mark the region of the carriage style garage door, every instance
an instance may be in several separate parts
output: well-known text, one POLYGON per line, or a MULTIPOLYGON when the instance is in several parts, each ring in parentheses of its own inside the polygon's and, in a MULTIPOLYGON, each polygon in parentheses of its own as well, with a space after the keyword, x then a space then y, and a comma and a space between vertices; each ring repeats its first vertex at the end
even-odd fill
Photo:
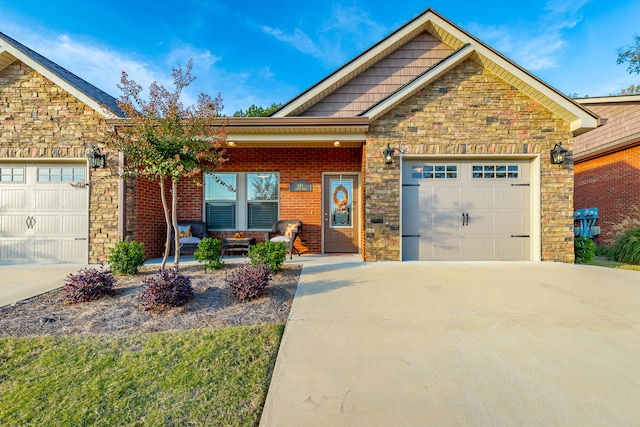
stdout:
POLYGON ((530 163, 525 160, 500 160, 448 161, 411 160, 403 163, 402 233, 403 237, 403 260, 531 260, 531 210, 530 163))
POLYGON ((56 163, 38 164, 0 163, 0 263, 86 263, 88 259, 88 199, 87 195, 88 187, 74 186, 71 183, 86 182, 86 166, 82 164, 62 164, 56 163))

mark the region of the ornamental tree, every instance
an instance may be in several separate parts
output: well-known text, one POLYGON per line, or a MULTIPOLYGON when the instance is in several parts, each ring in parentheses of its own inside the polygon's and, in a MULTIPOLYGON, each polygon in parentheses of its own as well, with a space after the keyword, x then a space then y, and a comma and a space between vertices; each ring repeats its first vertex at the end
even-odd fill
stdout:
MULTIPOLYGON (((178 183, 181 179, 199 176, 203 172, 213 171, 225 160, 222 145, 226 138, 226 132, 219 116, 222 106, 222 99, 219 93, 215 98, 201 92, 195 105, 185 106, 180 99, 184 89, 196 79, 191 73, 193 65, 190 59, 183 70, 180 65, 172 71, 173 87, 172 92, 156 82, 150 84, 148 100, 142 97, 142 88, 123 71, 118 87, 123 93, 118 100, 118 104, 127 117, 110 137, 109 145, 123 153, 125 161, 123 173, 124 177, 140 177, 158 183, 167 227, 162 269, 164 270, 170 249, 172 227, 177 230, 178 183), (167 201, 167 182, 171 183, 170 190, 173 197, 170 210, 167 201)), ((180 248, 178 232, 175 232, 175 266, 179 265, 180 248)))

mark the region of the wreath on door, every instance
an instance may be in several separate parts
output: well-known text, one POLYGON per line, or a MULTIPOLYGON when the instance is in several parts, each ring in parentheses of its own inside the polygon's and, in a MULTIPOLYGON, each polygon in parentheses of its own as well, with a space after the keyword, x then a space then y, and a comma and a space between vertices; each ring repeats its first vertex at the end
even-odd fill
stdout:
POLYGON ((334 191, 333 196, 334 203, 337 211, 341 212, 345 212, 347 210, 348 198, 348 192, 346 188, 341 184, 336 187, 334 191))

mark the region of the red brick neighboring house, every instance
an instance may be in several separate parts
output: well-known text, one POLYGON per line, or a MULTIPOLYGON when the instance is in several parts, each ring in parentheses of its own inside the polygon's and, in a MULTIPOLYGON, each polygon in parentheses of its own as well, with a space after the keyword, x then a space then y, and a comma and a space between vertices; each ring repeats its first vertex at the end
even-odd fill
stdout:
POLYGON ((596 223, 601 227, 601 235, 597 237, 599 243, 608 245, 614 236, 612 226, 630 214, 629 207, 634 206, 640 208, 640 95, 577 99, 577 101, 601 117, 601 126, 594 130, 576 137, 574 141, 575 187, 574 208, 579 209, 595 207, 599 209, 599 218, 596 223))
MULTIPOLYGON (((535 260, 573 262, 573 162, 550 164, 550 150, 558 143, 572 151, 573 138, 598 126, 599 116, 570 99, 479 40, 429 9, 284 105, 269 118, 233 118, 228 121, 227 162, 214 174, 204 175, 196 181, 182 181, 178 193, 179 219, 205 220, 211 237, 225 237, 239 231, 260 240, 276 219, 301 219, 304 225, 298 247, 302 253, 360 253, 364 260, 535 260), (391 152, 391 162, 385 162, 384 150, 391 152), (230 184, 236 191, 229 191, 220 181, 230 184)), ((95 225, 108 216, 110 229, 119 239, 127 235, 144 242, 149 257, 160 256, 165 232, 157 185, 141 181, 126 183, 111 179, 107 204, 95 184, 90 189, 88 260, 104 259, 107 249, 95 225)), ((0 154, 0 162, 25 154, 19 134, 12 141, 16 148, 9 154, 0 154)), ((45 150, 24 161, 52 160, 58 152, 45 150)), ((118 125, 118 120, 100 118, 96 125, 118 125)), ((39 125, 26 113, 24 120, 35 131, 39 125)), ((117 155, 109 154, 108 167, 117 168, 117 155)), ((100 169, 86 171, 93 176, 109 175, 100 169)), ((0 121, 14 114, 9 107, 0 121)), ((73 160, 82 164, 78 150, 73 160)), ((43 70, 45 78, 52 72, 43 70)))

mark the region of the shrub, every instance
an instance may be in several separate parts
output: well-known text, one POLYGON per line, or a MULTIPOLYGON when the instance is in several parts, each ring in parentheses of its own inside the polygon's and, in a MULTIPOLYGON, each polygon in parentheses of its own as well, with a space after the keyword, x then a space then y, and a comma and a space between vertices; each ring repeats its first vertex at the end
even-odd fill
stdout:
POLYGON ((286 244, 283 242, 277 242, 265 241, 257 244, 251 247, 248 254, 252 265, 256 267, 262 264, 268 267, 271 272, 275 272, 280 271, 283 264, 286 258, 286 244))
POLYGON ((600 245, 596 245, 595 252, 595 256, 604 257, 609 257, 609 253, 610 249, 607 246, 598 244, 600 245))
POLYGON ((640 265, 640 227, 629 231, 617 236, 614 241, 612 248, 610 250, 609 255, 614 261, 631 264, 640 265))
POLYGON ((115 274, 121 274, 134 275, 138 273, 138 268, 144 264, 144 244, 128 238, 126 240, 118 243, 109 251, 108 258, 109 265, 115 274))
POLYGON ((222 248, 220 241, 218 239, 210 238, 205 238, 200 242, 199 242, 196 250, 193 255, 196 260, 200 262, 205 262, 205 269, 218 270, 224 266, 224 261, 221 260, 222 248))
POLYGON ((244 264, 233 271, 225 280, 227 284, 231 287, 234 294, 240 301, 244 301, 256 298, 262 296, 266 287, 269 283, 271 278, 271 272, 269 268, 262 264, 255 266, 248 264, 244 264))
POLYGON ((144 280, 145 285, 139 296, 140 302, 144 310, 160 312, 170 308, 180 306, 186 304, 193 295, 194 291, 189 278, 180 273, 178 267, 174 265, 173 269, 161 270, 154 276, 144 280))
POLYGON ((616 237, 624 234, 630 231, 635 230, 640 228, 640 207, 633 205, 626 210, 627 216, 623 218, 612 226, 612 230, 614 231, 616 237))
POLYGON ((114 277, 110 270, 105 270, 102 265, 100 269, 92 268, 86 268, 81 270, 76 274, 71 274, 68 276, 63 289, 64 295, 64 302, 70 304, 94 300, 113 292, 114 282, 114 277))
POLYGON ((595 244, 591 238, 585 236, 581 236, 574 239, 574 243, 575 263, 586 264, 590 263, 593 259, 595 255, 595 244))

